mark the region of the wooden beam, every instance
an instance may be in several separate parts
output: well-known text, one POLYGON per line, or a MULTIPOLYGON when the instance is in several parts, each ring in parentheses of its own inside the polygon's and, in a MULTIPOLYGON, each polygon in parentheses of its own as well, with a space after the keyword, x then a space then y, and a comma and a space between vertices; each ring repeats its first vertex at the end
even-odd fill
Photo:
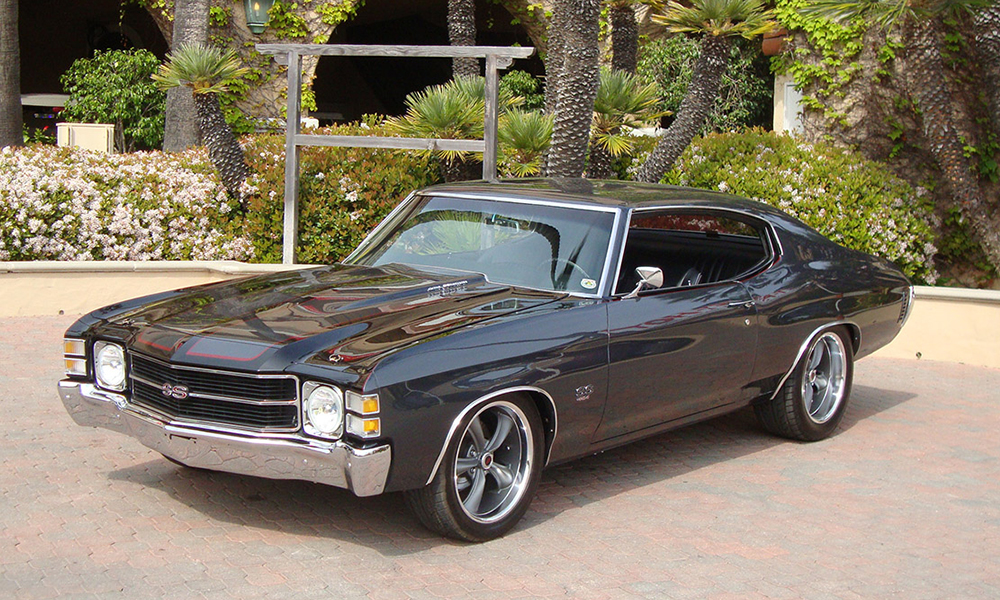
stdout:
POLYGON ((262 54, 274 55, 278 64, 288 65, 286 150, 283 231, 283 263, 294 264, 297 241, 300 148, 304 146, 351 147, 483 152, 483 179, 490 181, 497 179, 498 129, 498 71, 509 67, 514 59, 530 57, 536 49, 530 47, 451 46, 258 44, 255 49, 262 54), (484 140, 474 140, 348 136, 305 135, 301 133, 301 79, 302 59, 303 55, 334 56, 404 57, 452 58, 459 57, 486 58, 485 89, 484 140))
POLYGON ((487 145, 483 140, 470 140, 396 137, 355 136, 313 135, 301 134, 294 137, 295 145, 304 146, 355 147, 420 150, 441 150, 475 152, 484 152, 487 145))
POLYGON ((534 54, 534 47, 455 46, 379 45, 349 45, 332 44, 328 45, 306 44, 257 44, 255 49, 262 54, 285 55, 293 51, 301 55, 338 56, 403 57, 451 58, 456 57, 485 57, 490 55, 512 59, 527 58, 534 54))

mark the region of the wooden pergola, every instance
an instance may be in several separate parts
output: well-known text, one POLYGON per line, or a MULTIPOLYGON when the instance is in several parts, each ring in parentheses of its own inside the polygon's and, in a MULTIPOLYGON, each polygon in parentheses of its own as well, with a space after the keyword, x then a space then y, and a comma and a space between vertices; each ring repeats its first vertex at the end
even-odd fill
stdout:
POLYGON ((297 240, 299 176, 299 151, 302 146, 358 147, 424 150, 450 150, 483 153, 483 180, 495 180, 497 176, 498 87, 499 82, 498 71, 509 67, 514 59, 530 57, 534 52, 533 47, 362 45, 257 44, 257 52, 274 56, 277 63, 287 65, 287 114, 283 232, 283 264, 294 263, 297 240), (485 58, 485 91, 484 140, 472 140, 305 134, 301 133, 301 91, 302 55, 338 56, 452 58, 459 57, 485 58))

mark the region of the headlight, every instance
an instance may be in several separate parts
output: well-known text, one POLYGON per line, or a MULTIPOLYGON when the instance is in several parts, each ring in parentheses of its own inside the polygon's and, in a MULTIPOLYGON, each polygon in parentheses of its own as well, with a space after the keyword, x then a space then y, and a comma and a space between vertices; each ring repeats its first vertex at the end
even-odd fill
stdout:
POLYGON ((304 426, 306 433, 324 437, 339 438, 343 432, 344 410, 344 401, 342 392, 337 388, 308 381, 303 387, 305 422, 304 426))
POLYGON ((108 342, 97 342, 94 347, 95 355, 95 373, 97 382, 101 387, 109 390, 120 391, 124 390, 126 378, 126 367, 124 351, 122 347, 108 342))

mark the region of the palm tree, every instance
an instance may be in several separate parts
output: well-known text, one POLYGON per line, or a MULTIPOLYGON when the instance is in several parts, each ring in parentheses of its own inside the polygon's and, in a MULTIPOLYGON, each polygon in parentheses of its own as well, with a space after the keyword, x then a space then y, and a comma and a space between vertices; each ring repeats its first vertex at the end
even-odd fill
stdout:
POLYGON ((951 94, 946 79, 940 75, 946 71, 942 53, 942 16, 958 15, 982 3, 977 0, 818 0, 800 10, 803 14, 843 21, 858 18, 865 18, 886 29, 895 28, 900 32, 906 53, 908 70, 905 85, 909 94, 918 107, 923 132, 928 142, 928 149, 936 160, 955 198, 962 217, 966 220, 990 263, 1000 269, 1000 230, 989 204, 984 202, 970 159, 964 154, 964 145, 953 120, 951 94))
MULTIPOLYGON (((455 78, 444 84, 431 86, 406 97, 407 113, 401 117, 387 119, 388 130, 402 136, 445 139, 483 139, 484 131, 485 79, 481 76, 455 78)), ((444 161, 445 181, 456 181, 475 178, 473 153, 453 150, 439 150, 434 153, 444 161)), ((521 103, 522 99, 513 95, 507 88, 501 88, 499 92, 498 105, 500 116, 506 111, 521 103)))
POLYGON ((549 147, 553 125, 552 117, 537 111, 526 111, 515 107, 500 116, 498 135, 501 168, 504 176, 525 177, 540 173, 545 152, 549 147))
POLYGON ((227 82, 244 74, 246 69, 240 66, 234 52, 201 45, 186 45, 168 55, 168 60, 153 77, 164 90, 184 86, 191 89, 196 110, 198 125, 203 140, 209 151, 209 156, 219 173, 225 186, 231 195, 242 200, 241 188, 248 175, 248 169, 242 149, 225 119, 218 101, 217 94, 228 90, 227 82))
POLYGON ((752 38, 771 29, 773 12, 765 8, 761 0, 692 0, 690 8, 671 0, 665 13, 653 16, 654 21, 668 27, 674 32, 701 36, 701 52, 693 67, 692 78, 687 92, 678 110, 676 118, 660 139, 653 151, 638 173, 637 180, 647 182, 658 182, 672 166, 704 125, 718 94, 719 84, 730 60, 732 40, 736 37, 752 38))
POLYGON ((609 16, 611 24, 612 56, 612 68, 629 73, 636 73, 637 63, 639 29, 635 13, 634 0, 611 0, 609 7, 609 16))
POLYGON ((0 147, 23 144, 22 119, 20 96, 20 62, 18 24, 18 0, 0 0, 0 147))
MULTIPOLYGON (((475 46, 476 40, 475 5, 473 0, 448 0, 448 11, 447 15, 450 46, 475 46)), ((479 66, 477 58, 453 58, 453 78, 479 76, 479 66)))
POLYGON ((613 175, 611 164, 614 157, 630 153, 633 148, 633 138, 627 133, 630 129, 640 126, 643 122, 660 116, 657 110, 659 99, 657 85, 653 83, 643 85, 638 76, 618 70, 601 69, 600 84, 595 101, 587 177, 605 180, 613 175))
POLYGON ((989 101, 992 123, 994 132, 1000 135, 1000 2, 994 0, 986 6, 978 10, 974 15, 975 38, 976 46, 986 78, 985 87, 989 94, 989 101))
MULTIPOLYGON (((547 67, 547 85, 555 86, 551 98, 555 108, 549 112, 554 115, 553 132, 546 167, 547 175, 555 177, 580 177, 583 173, 595 98, 599 83, 598 44, 600 0, 556 0, 553 9, 553 21, 550 27, 550 53, 555 52, 559 58, 554 72, 547 67)), ((549 106, 550 94, 547 90, 546 101, 549 106)))
MULTIPOLYGON (((183 88, 177 86, 167 92, 165 125, 163 147, 164 151, 180 151, 198 144, 199 139, 195 108, 192 96, 184 92, 183 88)), ((206 45, 208 40, 209 0, 174 0, 174 23, 171 40, 171 48, 178 51, 183 45, 195 44, 206 45)))

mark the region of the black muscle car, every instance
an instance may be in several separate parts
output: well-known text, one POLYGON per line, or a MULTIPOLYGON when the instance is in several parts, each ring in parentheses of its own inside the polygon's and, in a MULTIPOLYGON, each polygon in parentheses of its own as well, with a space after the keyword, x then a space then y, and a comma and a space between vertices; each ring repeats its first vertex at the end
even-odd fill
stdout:
POLYGON ((172 291, 108 306, 81 318, 65 333, 66 378, 58 384, 63 403, 76 422, 123 432, 181 465, 271 478, 307 480, 349 489, 359 496, 404 490, 407 502, 425 525, 448 536, 482 541, 504 534, 523 516, 533 496, 542 468, 752 404, 766 430, 797 440, 819 440, 834 432, 845 411, 851 387, 853 362, 893 340, 909 314, 914 289, 888 261, 837 246, 800 222, 766 205, 718 193, 673 187, 578 180, 524 180, 437 186, 413 193, 342 263, 172 291))

